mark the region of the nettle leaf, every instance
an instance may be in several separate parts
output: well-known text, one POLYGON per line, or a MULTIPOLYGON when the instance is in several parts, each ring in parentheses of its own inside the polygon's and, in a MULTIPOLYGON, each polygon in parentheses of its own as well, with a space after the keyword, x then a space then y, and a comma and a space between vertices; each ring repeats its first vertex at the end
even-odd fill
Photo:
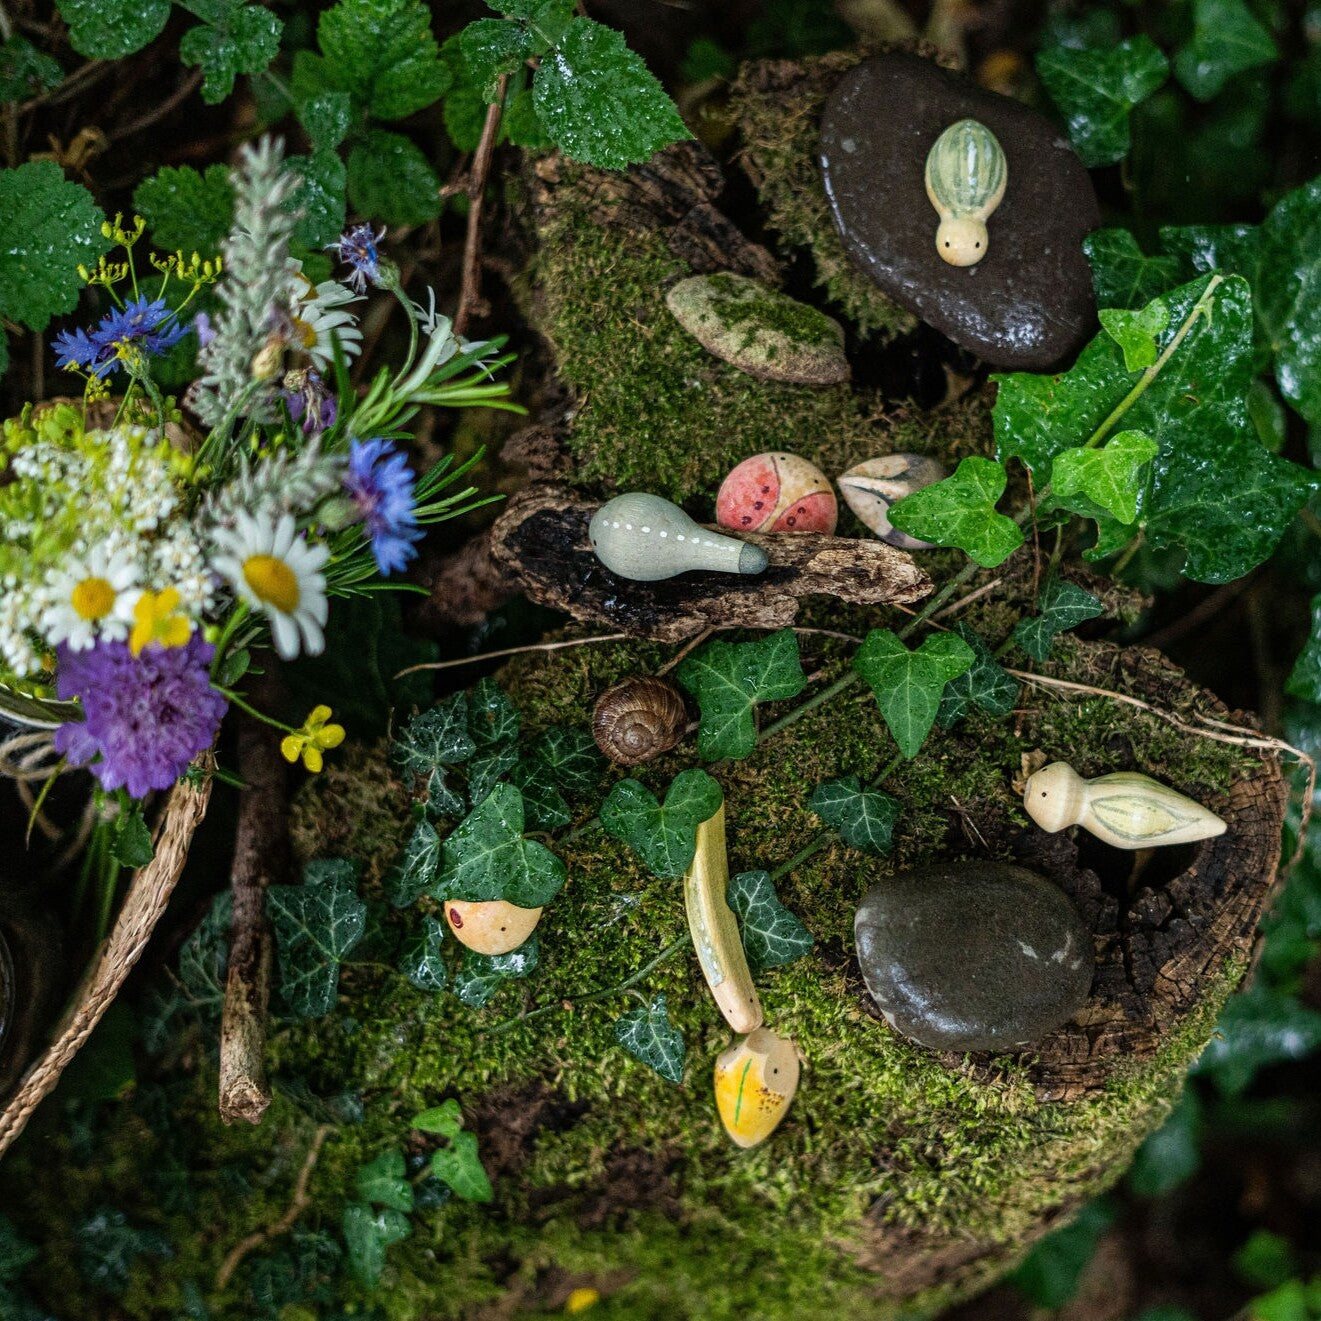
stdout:
POLYGON ((682 876, 692 861, 695 851, 697 826, 715 814, 724 799, 719 784, 701 769, 691 769, 680 773, 674 778, 666 795, 664 806, 659 805, 655 796, 638 781, 630 778, 618 782, 605 800, 600 813, 602 827, 611 835, 629 845, 656 876, 668 879, 682 876))
POLYGON ((1120 523, 1131 524, 1136 520, 1144 467, 1158 452, 1156 443, 1140 431, 1126 430, 1115 435, 1100 449, 1067 449, 1056 456, 1051 490, 1067 507, 1068 497, 1081 494, 1106 510, 1120 523))
POLYGON ((889 511, 890 522, 899 529, 934 544, 962 548, 980 566, 990 568, 998 566, 1023 543, 1023 533, 1015 521, 997 512, 995 507, 1008 481, 1002 465, 984 457, 972 456, 963 459, 952 476, 914 492, 894 504, 889 511))
POLYGON ((337 992, 340 963, 365 934, 366 907, 358 897, 354 880, 356 868, 342 861, 333 867, 308 865, 302 886, 271 886, 266 892, 279 958, 281 992, 292 1013, 298 1016, 317 1017, 333 1009, 337 992))
POLYGON ((449 1187, 455 1195, 465 1200, 484 1203, 493 1200, 493 1189, 478 1155, 476 1136, 469 1132, 461 1131, 449 1138, 449 1146, 433 1153, 431 1168, 434 1175, 449 1187))
POLYGON ((492 678, 483 678, 468 693, 468 718, 469 732, 477 748, 481 750, 516 740, 520 729, 520 714, 506 692, 492 678))
POLYGON ((1036 617, 1020 619, 1015 626, 1012 637, 1027 654, 1039 662, 1046 660, 1057 635, 1103 613, 1104 606, 1096 597, 1074 584, 1054 577, 1042 588, 1037 604, 1039 613, 1036 617))
POLYGON ((63 79, 63 70, 58 61, 40 50, 24 37, 13 35, 0 44, 0 101, 24 101, 44 90, 56 87, 63 79))
POLYGON ((278 52, 283 22, 263 6, 243 4, 241 0, 213 0, 203 6, 194 2, 191 8, 207 21, 184 34, 180 42, 180 58, 183 64, 199 66, 203 72, 202 99, 209 104, 217 104, 230 95, 238 74, 252 75, 264 71, 278 52))
POLYGON ((659 993, 649 1005, 623 1014, 614 1024, 615 1037, 627 1052, 672 1083, 681 1084, 686 1053, 683 1035, 669 1020, 665 995, 659 993))
POLYGON ((425 781, 428 796, 426 813, 433 818, 444 815, 456 815, 463 810, 462 800, 445 784, 444 767, 465 763, 472 755, 476 748, 468 732, 467 705, 464 693, 456 693, 413 718, 392 743, 389 755, 391 762, 406 778, 425 781))
POLYGON ((562 887, 566 875, 563 862, 539 842, 523 839, 524 813, 521 793, 514 785, 498 783, 442 843, 443 866, 430 892, 438 900, 488 901, 500 898, 524 909, 545 906, 562 887))
POLYGON ((408 937, 399 956, 398 971, 416 988, 423 991, 438 991, 444 988, 449 977, 443 958, 444 924, 432 914, 423 914, 421 929, 408 937))
POLYGON ((499 19, 480 19, 469 24, 460 34, 460 45, 470 76, 481 87, 485 100, 494 101, 499 77, 516 72, 533 53, 531 32, 522 24, 499 19))
POLYGON ((1119 161, 1130 149, 1130 111, 1164 83, 1169 71, 1168 61, 1148 36, 1141 35, 1127 39, 1110 49, 1076 49, 1060 46, 1040 52, 1036 59, 1036 68, 1051 98, 1065 116, 1072 142, 1085 166, 1093 168, 1119 161))
POLYGON ((352 112, 350 95, 345 91, 323 90, 301 99, 296 109, 297 118, 307 133, 315 151, 334 150, 342 143, 350 128, 352 112))
POLYGON ((786 699, 800 693, 806 681, 800 662, 797 635, 787 628, 751 642, 733 644, 715 639, 683 661, 676 671, 676 678, 696 699, 700 712, 698 752, 706 760, 747 757, 756 746, 754 707, 757 702, 786 699))
POLYGON ((738 918, 745 952, 751 968, 758 971, 792 962, 810 951, 814 942, 813 937, 796 915, 781 903, 769 873, 763 869, 735 874, 729 881, 726 894, 727 902, 738 918))
POLYGON ((1018 697, 1019 683, 995 659, 989 647, 979 634, 964 622, 958 621, 952 630, 972 648, 975 658, 971 667, 946 685, 937 716, 938 723, 946 730, 963 717, 974 704, 994 716, 1003 716, 1013 709, 1018 697))
POLYGON ((356 1175, 357 1195, 362 1201, 389 1207, 404 1213, 412 1212, 414 1203, 413 1187, 406 1176, 404 1154, 398 1150, 391 1150, 382 1153, 369 1163, 360 1166, 356 1175))
POLYGON ((1166 255, 1145 256, 1134 237, 1128 230, 1115 228, 1094 231, 1083 240, 1083 248, 1091 267, 1098 306, 1102 308, 1140 309, 1181 281, 1181 265, 1177 257, 1166 255))
POLYGON ((851 847, 887 856, 891 850, 893 827, 902 810, 902 805, 895 799, 877 790, 864 790, 857 775, 825 781, 815 787, 808 806, 838 832, 842 840, 851 847))
POLYGON ((554 49, 543 55, 533 80, 534 106, 550 138, 571 158, 602 168, 619 169, 648 160, 656 150, 691 137, 675 106, 638 55, 629 49, 621 33, 583 17, 571 19, 554 49))
POLYGON ((927 637, 917 649, 910 651, 891 630, 872 629, 852 661, 855 668, 871 686, 886 723, 905 758, 916 757, 934 721, 947 683, 970 668, 976 655, 966 641, 950 632, 927 637))
POLYGON ((1216 96, 1233 75, 1278 59, 1279 54, 1269 33, 1253 15, 1243 0, 1193 0, 1193 38, 1175 54, 1174 74, 1194 98, 1205 101, 1216 96))
POLYGON ((122 58, 142 48, 160 34, 168 19, 171 7, 170 0, 57 0, 56 8, 69 27, 69 40, 74 50, 89 58, 110 60, 122 58))
POLYGON ((434 826, 428 821, 422 820, 415 825, 401 853, 383 877, 383 887, 386 897, 393 906, 402 908, 413 904, 425 891, 434 878, 440 854, 440 840, 434 826))
POLYGON ((378 1283, 384 1267, 386 1249, 392 1244, 409 1236, 413 1228, 404 1213, 389 1207, 374 1210, 364 1203, 352 1202, 345 1206, 342 1219, 342 1227, 348 1251, 348 1260, 353 1275, 364 1288, 373 1289, 378 1283))
POLYGON ((99 232, 104 217, 86 188, 66 180, 54 161, 24 163, 14 170, 0 169, 0 230, 7 236, 0 248, 0 315, 21 322, 36 332, 44 331, 53 315, 74 309, 83 285, 77 266, 95 267, 99 256, 108 250, 111 242, 99 232))
POLYGON ((1157 338, 1169 324, 1169 308, 1158 297, 1141 310, 1102 309, 1098 315, 1102 327, 1122 350, 1126 371, 1138 372, 1154 365, 1160 352, 1157 338))
POLYGON ((359 213, 374 216, 391 225, 418 225, 436 218, 441 211, 440 181, 425 155, 410 138, 381 129, 372 129, 350 151, 347 164, 347 187, 349 200, 359 213))
POLYGON ((454 991, 461 1001, 470 1008, 479 1008, 485 1005, 505 981, 527 977, 539 964, 539 943, 535 932, 517 949, 505 954, 492 956, 466 950, 460 967, 454 978, 454 991))
MULTIPOLYGON (((1071 371, 1061 375, 1008 374, 995 377, 1000 389, 993 412, 999 459, 1019 458, 1031 469, 1038 491, 1051 479, 1053 460, 1062 450, 1075 449, 1116 421, 1155 440, 1159 450, 1142 480, 1136 525, 1155 549, 1182 548, 1187 577, 1216 584, 1241 576, 1268 556, 1316 483, 1310 473, 1270 453, 1260 444, 1245 403, 1254 377, 1251 290, 1241 277, 1212 275, 1182 286, 1164 295, 1170 321, 1157 340, 1163 359, 1139 376, 1125 368, 1121 349, 1104 331, 1084 349, 1071 371)), ((1112 553, 1124 543, 1112 534, 1099 553, 1112 553)))
POLYGON ((233 224, 234 194, 227 167, 216 163, 201 173, 191 167, 164 167, 138 185, 133 194, 134 209, 145 218, 156 246, 168 251, 181 250, 187 254, 196 251, 204 255, 216 252, 233 224))
POLYGON ((344 230, 346 211, 347 169, 334 148, 322 148, 307 156, 295 155, 286 158, 286 165, 291 172, 301 176, 301 182, 289 203, 301 212, 291 238, 293 243, 314 251, 324 247, 344 230))

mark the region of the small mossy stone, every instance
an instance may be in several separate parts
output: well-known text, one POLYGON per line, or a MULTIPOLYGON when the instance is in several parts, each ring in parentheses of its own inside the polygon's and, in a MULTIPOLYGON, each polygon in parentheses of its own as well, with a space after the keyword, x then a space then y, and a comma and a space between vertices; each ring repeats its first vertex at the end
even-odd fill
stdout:
POLYGON ((1094 967, 1091 938, 1069 899, 1057 887, 1030 870, 1002 863, 948 863, 903 872, 869 889, 854 919, 858 958, 869 991, 892 1027, 923 1046, 944 1050, 1009 1050, 1032 1043, 1069 1020, 1088 998, 1094 967))
POLYGON ((843 349, 844 334, 839 324, 822 313, 752 279, 727 272, 689 277, 674 284, 666 295, 667 305, 678 322, 711 353, 752 376, 785 383, 820 386, 836 385, 850 379, 850 368, 843 349))
POLYGON ((833 215, 850 255, 887 295, 993 366, 1041 372, 1069 359, 1095 331, 1096 314, 1091 272, 1081 248, 1082 239, 1101 222, 1089 175, 1068 142, 1047 118, 1009 98, 982 89, 927 60, 897 52, 870 58, 844 74, 830 95, 821 122, 821 164, 833 215), (973 266, 951 266, 938 255, 935 239, 939 218, 928 197, 923 174, 928 153, 943 131, 960 119, 974 119, 991 131, 1003 149, 1008 169, 1004 197, 988 223, 988 254, 973 266))

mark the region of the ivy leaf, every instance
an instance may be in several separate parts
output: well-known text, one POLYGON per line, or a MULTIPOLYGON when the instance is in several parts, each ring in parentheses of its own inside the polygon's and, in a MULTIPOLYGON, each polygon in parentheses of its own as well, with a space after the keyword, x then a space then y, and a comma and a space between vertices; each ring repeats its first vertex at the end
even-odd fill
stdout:
POLYGON ((399 958, 398 971, 416 988, 423 991, 438 991, 444 988, 448 979, 447 969, 442 956, 444 937, 444 924, 433 915, 425 913, 422 917, 422 928, 406 940, 399 958))
POLYGON ((917 649, 910 651, 891 630, 871 629, 854 658, 854 666, 872 688, 885 721, 905 758, 915 757, 935 719, 946 683, 971 668, 976 654, 963 639, 951 633, 928 636, 917 649))
POLYGON ((1059 46, 1041 52, 1036 59, 1036 69, 1053 101, 1065 116, 1072 142, 1085 167, 1093 168, 1119 161, 1130 149, 1130 111, 1164 83, 1169 71, 1168 61, 1150 38, 1139 34, 1109 49, 1075 49, 1059 46))
POLYGON ((555 48, 543 55, 533 80, 534 105, 545 130, 566 155, 590 165, 621 170, 632 164, 648 160, 655 151, 691 136, 675 106, 638 55, 629 49, 621 33, 581 16, 570 21, 555 48))
POLYGON ((627 1052, 672 1083, 681 1084, 686 1053, 683 1035, 669 1020, 665 996, 659 993, 649 1006, 639 1008, 622 1015, 614 1024, 615 1037, 627 1052))
POLYGON ((430 892, 438 900, 488 901, 500 898, 522 908, 540 908, 550 901, 565 882, 565 868, 560 859, 539 842, 523 839, 524 813, 521 792, 511 784, 497 784, 442 843, 443 867, 430 892))
POLYGON ((825 781, 815 787, 808 806, 829 825, 836 829, 845 844, 861 850, 887 856, 891 850, 893 825, 902 811, 902 805, 895 799, 879 791, 863 789, 857 775, 825 781))
POLYGON ((1177 257, 1168 255, 1145 256, 1133 235, 1127 230, 1115 228, 1094 231, 1083 240, 1083 248, 1092 269, 1098 307, 1129 309, 1142 307, 1177 284, 1181 278, 1181 266, 1177 257))
POLYGON ((164 167, 138 185, 133 194, 134 209, 146 219, 156 246, 169 251, 181 250, 186 254, 196 251, 202 254, 214 253, 230 230, 234 209, 234 193, 227 167, 216 163, 201 173, 191 167, 164 167))
POLYGON ((162 32, 170 14, 170 0, 57 0, 57 9, 69 27, 69 40, 74 50, 88 58, 112 60, 121 58, 140 50, 162 32))
POLYGON ((222 1007, 226 984, 230 934, 232 926, 232 894, 227 890, 215 897, 207 914, 184 942, 179 953, 179 979, 190 1006, 204 1016, 219 1015, 222 1007))
POLYGON ((520 718, 518 710, 504 690, 491 678, 483 678, 468 693, 468 718, 469 732, 477 749, 488 749, 517 739, 520 726, 520 718))
POLYGON ((412 1212, 414 1204, 413 1187, 406 1176, 404 1155, 400 1150, 391 1150, 382 1153, 370 1162, 359 1167, 356 1176, 357 1195, 362 1201, 389 1207, 404 1213, 412 1212))
POLYGON ((21 322, 36 332, 44 331, 53 315, 74 309, 84 282, 76 270, 79 264, 95 268, 98 257, 108 250, 111 242, 99 232, 104 217, 86 188, 66 180, 55 162, 28 162, 12 170, 0 168, 0 230, 6 237, 0 248, 0 315, 21 322))
POLYGON ((470 1008, 480 1008, 488 1002, 504 981, 523 978, 532 972, 539 963, 539 943, 535 932, 515 950, 502 955, 490 956, 467 950, 454 980, 454 991, 461 1001, 470 1008))
POLYGON ((450 1138, 449 1146, 433 1153, 431 1168, 434 1175, 452 1189, 455 1195, 465 1200, 485 1203, 493 1200, 493 1189, 478 1156, 476 1136, 469 1132, 461 1131, 450 1138))
POLYGON ((983 568, 995 568, 1023 543, 1023 532, 1013 520, 997 512, 995 506, 1008 481, 1003 466, 985 457, 972 456, 963 459, 952 476, 914 492, 894 504, 889 511, 890 523, 909 534, 938 545, 959 547, 983 568))
POLYGON ((1260 231, 1257 226, 1238 224, 1217 225, 1165 226, 1160 229, 1160 242, 1164 251, 1197 274, 1216 273, 1241 275, 1253 283, 1258 265, 1260 231))
POLYGON ((63 78, 63 70, 58 61, 40 50, 24 37, 13 35, 0 44, 0 101, 24 101, 44 90, 57 87, 63 78))
POLYGON ((1158 297, 1141 310, 1103 309, 1097 315, 1105 331, 1120 348, 1124 358, 1125 369, 1130 372, 1138 372, 1154 365, 1159 355, 1157 338, 1169 324, 1169 308, 1158 297))
POLYGON ((564 794, 579 794, 595 789, 605 762, 590 734, 581 728, 553 727, 538 735, 511 774, 511 780, 523 793, 529 823, 536 829, 550 830, 569 823, 571 816, 564 794))
POLYGON ((477 804, 483 801, 497 782, 518 762, 519 756, 517 749, 512 745, 503 745, 475 755, 468 764, 468 785, 470 801, 477 804))
POLYGON ((1261 1068, 1287 1060, 1302 1059, 1321 1045, 1321 1015, 1289 994, 1260 984, 1229 999, 1222 1012, 1214 1035, 1192 1068, 1192 1074, 1211 1077, 1222 1094, 1233 1096, 1243 1091, 1261 1068))
POLYGON ((454 1137, 462 1128, 461 1110, 458 1101, 450 1097, 439 1106, 431 1108, 415 1116, 411 1122, 411 1127, 420 1131, 439 1134, 448 1138, 454 1137))
POLYGON ((694 695, 700 710, 698 752, 706 760, 747 757, 756 745, 755 703, 762 701, 779 700, 798 695, 806 683, 800 662, 797 635, 787 628, 751 642, 732 644, 716 639, 683 661, 676 672, 677 680, 694 695))
POLYGON ((719 784, 701 769, 691 769, 680 773, 674 778, 666 795, 664 806, 659 805, 655 796, 638 781, 630 778, 617 782, 599 812, 603 828, 611 835, 629 845, 656 876, 667 879, 681 877, 693 860, 697 825, 713 816, 724 799, 719 784))
POLYGON ((533 52, 531 34, 527 28, 521 24, 500 19, 480 19, 469 24, 460 34, 460 45, 470 76, 482 89, 484 99, 492 102, 496 97, 496 89, 500 76, 518 71, 533 52))
POLYGON ((1013 638, 1028 655, 1039 662, 1046 660, 1057 635, 1103 613, 1104 606, 1097 598, 1076 585, 1054 577, 1042 589, 1037 604, 1039 613, 1035 617, 1018 620, 1013 632, 1013 638))
POLYGON ((440 854, 440 840, 434 826, 428 821, 422 820, 415 825, 401 853, 383 877, 383 887, 387 898, 394 907, 402 908, 414 904, 433 880, 440 854))
POLYGON ((366 907, 357 896, 352 865, 342 863, 334 870, 309 864, 304 873, 304 884, 297 886, 271 886, 266 893, 279 956, 281 992, 292 1013, 302 1017, 317 1017, 333 1009, 337 992, 340 963, 365 932, 366 907))
POLYGON ((522 792, 527 823, 531 829, 545 831, 554 830, 570 823, 572 815, 550 769, 542 761, 523 759, 515 765, 510 774, 510 781, 522 792))
POLYGON ((1080 494, 1103 508, 1122 524, 1131 524, 1136 521, 1144 467, 1156 454, 1159 446, 1141 431, 1127 430, 1114 435, 1101 449, 1078 448, 1064 451, 1056 456, 1051 491, 1068 507, 1068 497, 1080 494))
POLYGON ((378 1283, 384 1267, 386 1249, 392 1244, 410 1236, 412 1229, 407 1217, 397 1210, 388 1207, 376 1210, 363 1203, 353 1202, 344 1207, 342 1226, 348 1251, 348 1259, 353 1275, 365 1289, 373 1289, 378 1283))
POLYGON ((1127 1175, 1128 1186, 1138 1197, 1151 1198, 1165 1195, 1191 1177, 1201 1165, 1202 1106, 1195 1088, 1188 1086, 1160 1129, 1146 1138, 1136 1155, 1127 1175))
POLYGON ((203 72, 202 99, 208 104, 217 104, 230 95, 238 74, 252 75, 264 71, 278 52, 283 22, 263 6, 242 4, 241 0, 212 0, 204 5, 194 1, 191 8, 207 21, 185 33, 180 42, 180 58, 183 64, 199 66, 203 72))
POLYGON ((1193 0, 1193 38, 1175 54, 1174 74, 1195 99, 1205 101, 1215 97, 1233 75, 1278 59, 1279 55, 1269 33, 1253 15, 1243 0, 1193 0))
POLYGON ((347 164, 347 188, 350 201, 358 212, 376 217, 391 225, 417 225, 436 218, 441 210, 440 181, 423 152, 407 136, 373 128, 350 151, 347 164))
POLYGON ((998 376, 999 392, 993 412, 999 459, 1019 458, 1030 468, 1039 491, 1050 479, 1054 457, 1096 435, 1127 399, 1122 424, 1155 440, 1159 450, 1143 480, 1138 523, 1155 549, 1182 548, 1187 577, 1218 584, 1242 575, 1268 556, 1315 484, 1312 475, 1262 448, 1245 404, 1254 374, 1250 287, 1239 277, 1205 276, 1164 295, 1170 321, 1158 339, 1163 359, 1137 382, 1124 365, 1119 346, 1103 331, 1083 350, 1072 370, 1062 375, 1011 374, 998 376))
POLYGON ((974 704, 994 716, 1003 716, 1014 708, 1020 685, 995 659, 989 647, 977 632, 960 620, 952 630, 972 648, 975 658, 971 667, 946 685, 937 717, 942 728, 948 729, 966 714, 974 704))
POLYGON ((809 952, 814 942, 811 934, 796 915, 780 902, 770 875, 764 869, 735 874, 728 883, 726 899, 739 921, 744 948, 751 968, 757 971, 789 963, 809 952))
POLYGON ((468 732, 467 706, 464 694, 458 692, 413 718, 391 745, 389 759, 406 778, 425 780, 428 793, 427 810, 429 816, 456 815, 462 811, 462 801, 446 786, 443 768, 463 763, 474 753, 475 746, 468 732))

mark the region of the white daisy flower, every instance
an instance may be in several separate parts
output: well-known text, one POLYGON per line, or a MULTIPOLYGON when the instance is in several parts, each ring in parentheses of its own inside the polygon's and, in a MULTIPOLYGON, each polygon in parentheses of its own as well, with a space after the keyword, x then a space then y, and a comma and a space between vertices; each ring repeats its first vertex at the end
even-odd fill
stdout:
POLYGON ((219 553, 211 559, 211 569, 229 582, 242 600, 269 617, 277 655, 286 660, 296 657, 301 649, 312 655, 322 652, 328 608, 325 577, 319 571, 329 558, 329 548, 323 544, 309 545, 305 537, 296 533, 293 517, 286 513, 276 521, 271 517, 256 518, 245 511, 238 511, 233 529, 217 529, 212 536, 219 553))
POLYGON ((69 560, 61 569, 47 574, 50 603, 41 616, 41 632, 51 646, 65 643, 74 651, 89 650, 97 640, 119 641, 125 638, 133 623, 133 607, 140 593, 139 568, 127 549, 110 550, 101 545, 93 545, 84 555, 69 560))
POLYGON ((299 269, 292 275, 290 287, 290 306, 294 322, 297 347, 307 353, 319 371, 326 372, 334 361, 333 335, 338 335, 346 359, 352 359, 362 348, 362 334, 355 315, 345 309, 345 304, 362 301, 362 297, 334 280, 327 280, 315 286, 301 273, 301 263, 297 263, 299 269))

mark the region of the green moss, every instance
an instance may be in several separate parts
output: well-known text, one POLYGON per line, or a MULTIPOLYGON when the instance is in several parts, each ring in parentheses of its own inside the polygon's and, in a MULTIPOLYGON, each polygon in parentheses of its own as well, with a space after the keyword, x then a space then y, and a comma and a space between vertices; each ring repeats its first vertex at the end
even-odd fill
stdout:
POLYGON ((745 325, 749 329, 744 344, 751 344, 758 332, 768 328, 794 343, 810 345, 831 345, 840 343, 841 334, 838 324, 816 309, 727 273, 707 277, 708 286, 725 299, 719 306, 718 314, 721 321, 730 326, 745 325))

